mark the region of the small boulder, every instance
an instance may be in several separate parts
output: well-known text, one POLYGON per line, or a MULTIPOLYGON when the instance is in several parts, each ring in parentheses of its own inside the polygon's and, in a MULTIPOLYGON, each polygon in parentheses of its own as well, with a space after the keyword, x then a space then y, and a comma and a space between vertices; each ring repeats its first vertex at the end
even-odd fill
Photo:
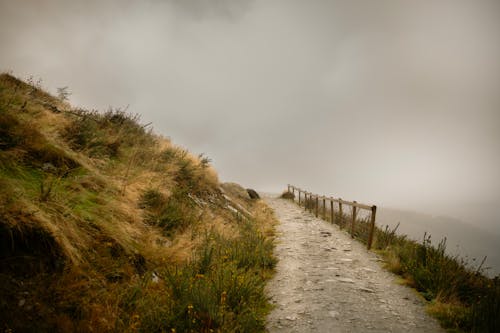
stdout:
POLYGON ((251 189, 247 189, 247 192, 251 199, 260 199, 260 196, 259 195, 255 190, 251 189))

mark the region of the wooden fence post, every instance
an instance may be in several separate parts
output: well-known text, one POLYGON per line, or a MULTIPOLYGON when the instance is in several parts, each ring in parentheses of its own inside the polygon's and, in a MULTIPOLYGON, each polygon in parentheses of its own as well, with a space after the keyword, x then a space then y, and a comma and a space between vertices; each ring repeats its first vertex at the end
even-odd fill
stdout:
MULTIPOLYGON (((354 204, 352 207, 352 216, 351 233, 351 237, 354 238, 354 230, 356 218, 356 207, 354 204)), ((355 205, 358 202, 354 201, 353 201, 355 205)))
POLYGON ((307 209, 308 199, 308 193, 306 192, 304 192, 305 197, 304 202, 304 206, 306 212, 308 208, 307 209))
POLYGON ((313 215, 315 208, 315 199, 313 194, 311 192, 310 194, 310 205, 311 203, 310 209, 310 211, 313 215))
POLYGON ((315 217, 318 217, 319 203, 319 199, 318 195, 316 195, 315 202, 315 217))
POLYGON ((371 209, 371 217, 370 230, 369 237, 367 245, 368 250, 370 250, 372 245, 374 233, 375 226, 376 212, 377 208, 374 204, 371 209))
POLYGON ((310 210, 309 210, 312 214, 314 211, 314 200, 312 192, 309 193, 309 198, 311 203, 310 210))
POLYGON ((326 198, 323 196, 323 219, 326 220, 326 198))
POLYGON ((343 216, 343 212, 341 200, 343 199, 339 198, 339 226, 342 227, 343 225, 344 220, 343 216))
POLYGON ((301 201, 301 191, 299 188, 298 193, 298 203, 300 207, 301 201))
POLYGON ((288 183, 287 188, 287 192, 290 192, 290 186, 288 183))
POLYGON ((333 224, 335 221, 334 207, 334 203, 332 198, 330 198, 330 202, 331 216, 331 223, 333 224))

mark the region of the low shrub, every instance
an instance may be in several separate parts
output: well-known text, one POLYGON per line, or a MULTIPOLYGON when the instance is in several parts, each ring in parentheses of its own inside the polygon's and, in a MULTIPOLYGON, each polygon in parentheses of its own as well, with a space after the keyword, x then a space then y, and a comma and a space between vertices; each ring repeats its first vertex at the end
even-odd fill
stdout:
POLYGON ((145 209, 145 221, 149 224, 160 227, 163 231, 163 234, 170 237, 174 231, 183 229, 196 221, 195 208, 193 203, 182 189, 177 189, 168 197, 154 189, 149 189, 144 192, 139 201, 139 207, 145 209))
POLYGON ((292 192, 286 191, 285 191, 281 194, 281 198, 285 199, 289 199, 292 200, 296 197, 295 196, 292 192))
POLYGON ((148 146, 154 142, 153 135, 145 130, 144 126, 139 123, 140 117, 126 112, 119 109, 110 109, 104 113, 81 110, 75 112, 75 116, 73 120, 61 133, 62 137, 68 142, 73 149, 81 151, 85 151, 91 156, 117 158, 128 148, 135 146, 148 146))

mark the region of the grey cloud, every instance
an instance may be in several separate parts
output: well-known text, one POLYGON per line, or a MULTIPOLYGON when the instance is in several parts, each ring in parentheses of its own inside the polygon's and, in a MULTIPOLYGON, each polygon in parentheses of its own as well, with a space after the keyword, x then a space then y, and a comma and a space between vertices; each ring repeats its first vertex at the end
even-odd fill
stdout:
POLYGON ((252 5, 253 1, 251 0, 170 0, 169 2, 178 10, 190 18, 199 20, 206 19, 220 18, 232 20, 240 18, 252 5))
POLYGON ((498 1, 286 1, 90 1, 80 2, 54 1, 0 1, 0 46, 0 69, 11 69, 19 76, 35 75, 43 78, 47 89, 70 85, 73 103, 90 108, 130 105, 129 111, 140 113, 144 122, 153 121, 156 130, 198 153, 205 152, 213 159, 222 179, 270 191, 279 191, 288 181, 318 192, 382 205, 430 207, 437 202, 443 207, 453 202, 481 201, 500 202, 500 98, 498 92, 500 84, 500 5, 498 1))

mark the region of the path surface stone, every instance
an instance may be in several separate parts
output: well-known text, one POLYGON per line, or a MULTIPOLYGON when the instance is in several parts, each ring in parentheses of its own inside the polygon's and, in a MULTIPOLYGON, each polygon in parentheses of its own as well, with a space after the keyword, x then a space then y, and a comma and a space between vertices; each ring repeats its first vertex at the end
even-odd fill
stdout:
POLYGON ((275 307, 267 318, 267 330, 272 333, 277 332, 326 332, 330 333, 345 332, 444 332, 436 321, 425 313, 423 300, 416 292, 395 282, 395 276, 381 268, 381 260, 373 253, 366 250, 365 246, 353 240, 345 231, 306 212, 291 201, 267 195, 263 198, 274 210, 280 222, 277 228, 277 242, 275 253, 278 259, 277 272, 266 288, 275 307))

